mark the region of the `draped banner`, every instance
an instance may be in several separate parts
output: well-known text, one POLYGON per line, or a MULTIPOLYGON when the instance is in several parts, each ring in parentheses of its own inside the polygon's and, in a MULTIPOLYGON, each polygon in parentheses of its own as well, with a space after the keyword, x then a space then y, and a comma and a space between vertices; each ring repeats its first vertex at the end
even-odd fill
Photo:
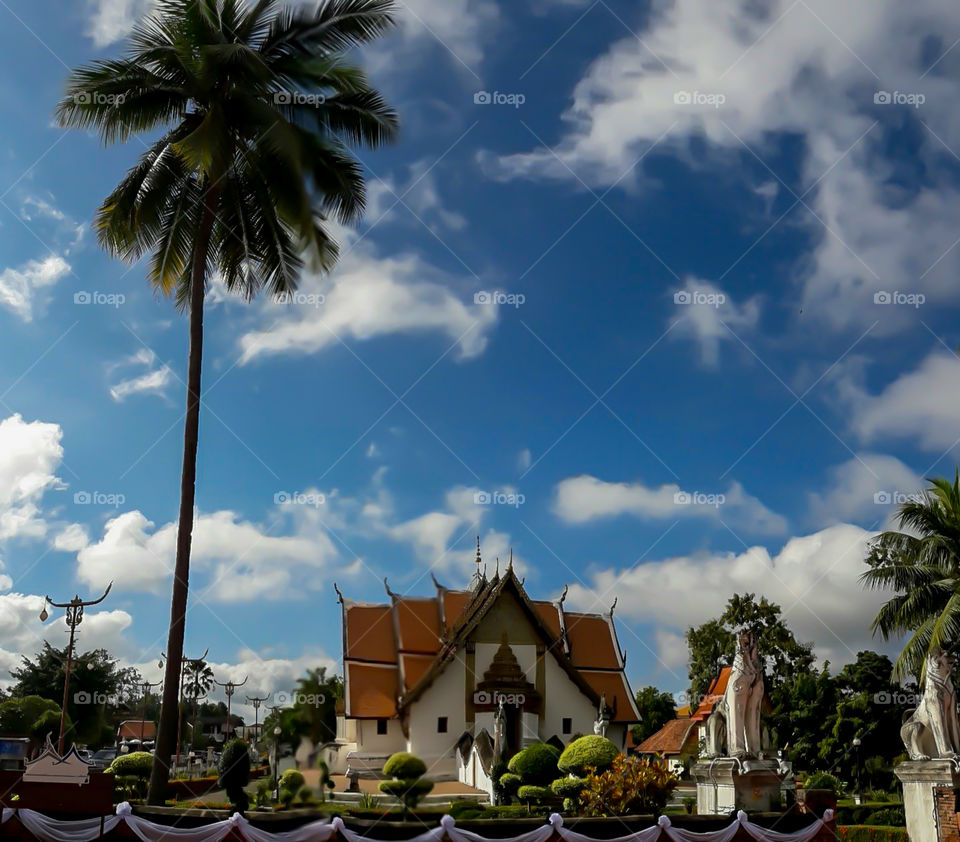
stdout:
MULTIPOLYGON (((378 842, 346 828, 340 817, 310 823, 292 831, 273 833, 255 827, 237 813, 229 819, 196 828, 180 828, 154 823, 132 814, 132 807, 124 801, 116 807, 116 815, 77 821, 61 821, 32 810, 3 809, 0 824, 16 816, 26 829, 41 842, 93 842, 123 822, 136 837, 144 842, 219 842, 233 831, 246 842, 329 842, 338 835, 347 842, 378 842)), ((604 842, 730 842, 741 828, 757 842, 811 842, 833 818, 833 811, 828 810, 822 819, 795 833, 777 832, 752 823, 742 810, 728 827, 714 832, 697 832, 673 827, 668 816, 661 816, 655 826, 604 842)), ((565 828, 561 815, 553 813, 547 824, 519 836, 493 840, 472 832, 459 829, 451 816, 443 815, 440 826, 417 836, 406 842, 442 842, 446 838, 453 842, 547 842, 555 833, 564 842, 596 842, 592 838, 565 828)))

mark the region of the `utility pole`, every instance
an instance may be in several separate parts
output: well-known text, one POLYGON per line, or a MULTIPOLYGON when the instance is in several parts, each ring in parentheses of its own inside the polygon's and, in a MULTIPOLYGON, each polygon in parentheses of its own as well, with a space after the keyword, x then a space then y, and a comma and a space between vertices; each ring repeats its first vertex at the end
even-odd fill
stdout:
POLYGON ((84 608, 101 603, 109 593, 112 587, 112 581, 101 597, 95 600, 83 601, 77 594, 71 601, 64 603, 56 603, 50 597, 46 595, 44 606, 39 616, 40 622, 45 622, 49 615, 46 609, 47 602, 53 607, 66 609, 65 619, 70 630, 70 634, 65 667, 65 673, 58 745, 58 752, 62 757, 64 749, 66 717, 76 629, 82 621, 84 608))

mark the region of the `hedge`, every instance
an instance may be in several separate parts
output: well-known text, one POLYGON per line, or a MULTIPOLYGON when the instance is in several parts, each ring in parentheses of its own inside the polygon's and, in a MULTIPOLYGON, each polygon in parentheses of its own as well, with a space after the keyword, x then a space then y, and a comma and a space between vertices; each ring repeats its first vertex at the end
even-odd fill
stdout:
POLYGON ((910 842, 905 828, 856 825, 850 826, 841 826, 837 828, 837 837, 840 842, 910 842))

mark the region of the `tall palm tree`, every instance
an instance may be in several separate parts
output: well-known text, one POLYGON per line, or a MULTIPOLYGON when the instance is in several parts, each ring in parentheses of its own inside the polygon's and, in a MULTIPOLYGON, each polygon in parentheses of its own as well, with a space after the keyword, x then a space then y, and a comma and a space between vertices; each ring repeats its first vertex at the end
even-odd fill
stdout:
POLYGON ((214 686, 214 672, 203 659, 185 661, 183 675, 184 686, 188 691, 193 703, 191 727, 191 749, 196 739, 196 724, 198 709, 198 702, 200 698, 206 696, 214 686))
POLYGON ((155 290, 189 313, 189 359, 178 531, 162 710, 148 801, 162 804, 176 734, 178 671, 182 655, 194 506, 201 384, 204 297, 208 278, 215 270, 227 288, 249 299, 264 290, 277 296, 294 290, 306 259, 317 272, 331 269, 338 252, 325 224, 330 215, 346 223, 362 215, 365 193, 362 169, 349 148, 353 145, 375 147, 395 137, 398 117, 344 54, 351 48, 374 40, 393 25, 394 0, 322 0, 317 7, 284 9, 274 0, 156 0, 154 11, 132 30, 129 50, 119 59, 93 62, 72 72, 56 114, 61 126, 96 130, 105 144, 127 141, 133 134, 162 132, 97 211, 95 224, 102 247, 131 263, 150 253, 148 276, 155 290))
POLYGON ((944 478, 932 479, 922 495, 901 505, 897 519, 902 530, 883 532, 871 542, 867 558, 870 569, 860 578, 871 588, 892 590, 897 594, 882 606, 871 626, 875 633, 879 631, 885 639, 910 634, 909 638, 894 666, 894 674, 898 679, 910 674, 920 677, 927 652, 936 649, 948 650, 960 640, 960 469, 952 483, 944 478))

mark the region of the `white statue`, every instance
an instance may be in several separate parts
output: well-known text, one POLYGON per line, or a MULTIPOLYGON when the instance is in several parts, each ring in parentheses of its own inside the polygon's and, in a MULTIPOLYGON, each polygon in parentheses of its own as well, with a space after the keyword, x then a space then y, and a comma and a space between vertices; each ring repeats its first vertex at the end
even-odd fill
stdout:
POLYGON ((606 736, 606 731, 610 721, 610 713, 606 703, 605 692, 601 697, 600 703, 598 709, 598 716, 593 725, 594 734, 604 737, 606 736))
POLYGON ((737 647, 731 671, 723 697, 714 709, 706 723, 706 753, 710 758, 726 755, 739 758, 756 758, 762 749, 760 715, 764 692, 763 670, 754 634, 746 629, 737 632, 737 647))
POLYGON ((958 720, 956 691, 952 677, 955 661, 954 656, 939 650, 933 650, 926 656, 922 697, 918 705, 901 728, 901 736, 911 760, 921 760, 955 758, 960 754, 960 724, 958 720))

